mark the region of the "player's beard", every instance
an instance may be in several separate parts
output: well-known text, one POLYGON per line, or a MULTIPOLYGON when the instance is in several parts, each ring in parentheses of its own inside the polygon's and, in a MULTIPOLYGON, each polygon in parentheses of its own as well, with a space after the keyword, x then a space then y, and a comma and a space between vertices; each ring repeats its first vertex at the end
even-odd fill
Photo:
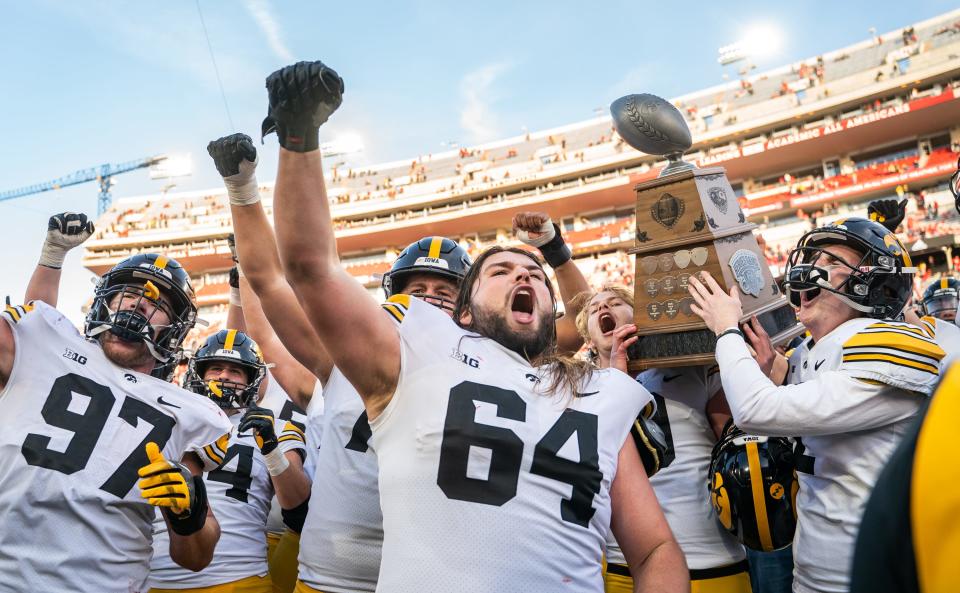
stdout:
POLYGON ((539 329, 522 332, 517 332, 509 327, 504 317, 471 304, 470 309, 472 320, 470 329, 495 341, 530 361, 553 349, 555 340, 555 329, 552 312, 543 312, 540 316, 539 329))
POLYGON ((121 339, 109 332, 105 332, 99 338, 101 346, 106 357, 115 364, 125 369, 140 370, 149 365, 152 369, 156 361, 147 348, 145 342, 128 342, 121 339))

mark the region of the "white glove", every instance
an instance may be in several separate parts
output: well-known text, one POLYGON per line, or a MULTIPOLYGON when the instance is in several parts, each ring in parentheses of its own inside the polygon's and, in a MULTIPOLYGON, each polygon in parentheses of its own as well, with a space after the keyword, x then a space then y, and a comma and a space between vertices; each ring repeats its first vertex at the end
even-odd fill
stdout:
POLYGON ((93 222, 89 221, 86 214, 80 213, 64 212, 50 217, 48 221, 48 228, 46 238, 42 250, 39 265, 55 269, 60 269, 68 251, 86 241, 93 233, 95 229, 93 222))

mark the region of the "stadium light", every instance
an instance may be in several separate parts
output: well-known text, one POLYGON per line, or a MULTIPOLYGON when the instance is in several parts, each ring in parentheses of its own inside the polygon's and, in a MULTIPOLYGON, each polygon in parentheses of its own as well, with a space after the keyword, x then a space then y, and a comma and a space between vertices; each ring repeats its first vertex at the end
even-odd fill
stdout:
POLYGON ((718 51, 718 63, 725 66, 748 58, 761 59, 776 55, 782 45, 783 35, 779 27, 771 23, 756 23, 747 27, 742 37, 739 41, 720 47, 718 51))
POLYGON ((192 159, 190 153, 167 155, 164 159, 149 168, 149 177, 154 180, 188 176, 192 175, 192 159))

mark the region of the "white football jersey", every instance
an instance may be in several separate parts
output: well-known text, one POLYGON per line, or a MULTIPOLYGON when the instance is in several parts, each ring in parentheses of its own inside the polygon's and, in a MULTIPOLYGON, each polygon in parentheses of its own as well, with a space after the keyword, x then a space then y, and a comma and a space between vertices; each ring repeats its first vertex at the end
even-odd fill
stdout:
MULTIPOLYGON (((688 568, 695 570, 723 567, 742 561, 745 557, 742 545, 718 523, 707 486, 710 461, 716 439, 705 410, 710 396, 721 389, 718 372, 708 376, 708 366, 648 369, 636 378, 653 396, 657 404, 657 410, 653 418, 663 430, 669 448, 663 460, 670 463, 649 479, 666 518, 685 556, 688 568)), ((625 560, 612 535, 608 537, 607 561, 625 565, 625 560)))
POLYGON ((393 593, 519 591, 527 593, 602 592, 601 561, 611 513, 610 486, 616 472, 619 453, 640 410, 653 399, 648 392, 627 375, 612 369, 597 370, 575 393, 545 394, 546 373, 496 342, 460 328, 445 313, 413 297, 396 305, 400 313, 401 368, 397 390, 384 411, 371 423, 373 447, 377 454, 384 527, 383 555, 377 591, 393 593))
POLYGON ((98 342, 87 340, 55 309, 39 301, 32 307, 11 307, 1 316, 10 324, 17 344, 12 373, 0 397, 0 521, 0 591, 82 591, 146 591, 155 508, 140 496, 137 471, 148 463, 145 447, 148 442, 156 442, 167 459, 176 460, 193 451, 209 469, 214 466, 207 451, 215 452, 224 446, 232 424, 214 404, 165 381, 115 365, 105 355, 98 342))
MULTIPOLYGON (((159 515, 154 522, 154 554, 150 564, 149 586, 159 588, 201 588, 230 582, 255 575, 262 576, 268 572, 267 560, 266 524, 274 489, 266 464, 255 441, 253 431, 238 432, 233 430, 227 453, 219 467, 204 474, 209 503, 220 525, 221 534, 209 566, 198 572, 187 570, 174 563, 169 554, 169 537, 164 520, 159 515)), ((305 449, 303 431, 290 421, 277 418, 275 426, 281 452, 305 449)), ((233 426, 237 429, 243 416, 242 412, 229 416, 233 426)), ((200 400, 204 396, 193 394, 200 400)))
POLYGON ((324 501, 319 504, 312 504, 301 535, 299 557, 299 579, 314 589, 330 593, 373 592, 376 588, 380 565, 383 530, 378 483, 376 456, 369 444, 371 432, 361 397, 338 369, 334 367, 323 390, 323 413, 321 418, 320 443, 316 459, 316 475, 311 492, 311 501, 324 501))
MULTIPOLYGON (((794 541, 794 592, 814 591, 841 592, 849 589, 849 573, 855 539, 864 506, 876 479, 925 397, 935 388, 942 351, 920 328, 901 322, 859 318, 846 322, 812 345, 809 339, 790 356, 789 385, 760 395, 749 411, 753 427, 744 429, 764 435, 763 426, 770 426, 769 434, 785 436, 792 427, 798 437, 798 523, 794 541)), ((748 366, 739 371, 721 363, 725 390, 736 420, 744 387, 748 366)), ((737 356, 745 360, 749 353, 732 337, 728 346, 718 347, 718 361, 732 355, 730 350, 743 348, 737 356)))
POLYGON ((951 364, 960 358, 960 328, 954 323, 930 316, 926 316, 921 319, 922 328, 928 330, 928 335, 933 338, 944 351, 945 355, 941 362, 940 370, 942 375, 946 373, 951 364))

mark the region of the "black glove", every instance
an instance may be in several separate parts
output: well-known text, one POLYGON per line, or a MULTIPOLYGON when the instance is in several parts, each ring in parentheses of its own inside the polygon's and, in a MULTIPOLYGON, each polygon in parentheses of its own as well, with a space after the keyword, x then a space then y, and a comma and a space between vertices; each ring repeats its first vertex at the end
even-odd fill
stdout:
POLYGON ((648 477, 652 476, 672 462, 672 457, 667 455, 668 451, 668 445, 663 430, 656 421, 641 414, 634 423, 631 433, 648 477))
POLYGON ((216 168, 222 177, 230 177, 241 172, 240 165, 245 160, 255 164, 257 157, 257 152, 251 138, 245 134, 236 133, 210 142, 207 147, 208 154, 213 158, 216 168))
POLYGON ((40 265, 56 269, 61 268, 67 252, 87 240, 95 231, 93 222, 88 220, 87 214, 79 213, 65 212, 51 216, 48 221, 47 234, 42 250, 40 261, 40 265))
POLYGON ((236 265, 239 261, 236 246, 236 242, 234 233, 230 233, 227 238, 228 244, 231 254, 231 259, 236 265))
POLYGON ((269 75, 266 80, 269 102, 268 114, 261 126, 262 137, 276 130, 281 146, 294 152, 307 152, 319 149, 318 129, 341 104, 344 87, 343 81, 336 72, 319 61, 298 63, 283 68, 269 75))
POLYGON ((273 412, 268 409, 256 406, 251 406, 244 415, 238 427, 240 433, 249 430, 253 430, 256 442, 262 454, 267 455, 276 449, 278 445, 278 438, 275 431, 275 420, 273 412))
POLYGON ((230 269, 229 274, 229 286, 235 289, 239 289, 239 272, 237 266, 235 266, 230 269))
POLYGON ((874 200, 868 204, 868 219, 879 223, 892 232, 896 232, 896 230, 905 217, 905 212, 907 203, 906 199, 902 201, 894 198, 874 200))

